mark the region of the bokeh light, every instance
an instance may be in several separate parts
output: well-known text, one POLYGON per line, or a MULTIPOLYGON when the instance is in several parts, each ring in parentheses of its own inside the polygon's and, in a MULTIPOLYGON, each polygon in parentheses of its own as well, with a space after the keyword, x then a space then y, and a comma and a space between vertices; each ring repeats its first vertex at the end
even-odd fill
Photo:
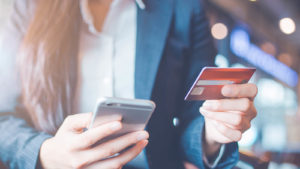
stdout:
POLYGON ((279 61, 280 61, 290 67, 293 65, 293 60, 292 56, 286 53, 283 53, 278 56, 279 61))
POLYGON ((213 25, 211 29, 212 36, 216 39, 221 40, 225 38, 228 34, 228 30, 226 26, 227 25, 225 25, 222 23, 217 23, 213 25))
POLYGON ((277 52, 277 50, 275 46, 270 42, 266 42, 262 44, 261 43, 260 47, 263 51, 273 56, 275 56, 277 52))
POLYGON ((215 59, 215 64, 219 67, 220 67, 224 68, 229 67, 229 62, 227 58, 223 55, 222 54, 218 54, 215 59))
POLYGON ((282 32, 286 34, 291 34, 295 32, 296 28, 295 22, 290 18, 282 18, 279 22, 279 26, 282 32))

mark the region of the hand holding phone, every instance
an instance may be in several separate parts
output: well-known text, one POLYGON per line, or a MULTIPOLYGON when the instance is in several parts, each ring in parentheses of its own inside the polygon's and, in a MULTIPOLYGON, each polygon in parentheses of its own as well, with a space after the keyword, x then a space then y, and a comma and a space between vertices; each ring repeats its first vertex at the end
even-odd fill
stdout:
POLYGON ((109 122, 90 129, 86 131, 84 130, 91 118, 92 114, 90 113, 78 113, 80 114, 71 115, 66 118, 54 137, 48 139, 43 142, 40 149, 39 158, 42 168, 117 168, 121 168, 127 163, 133 159, 144 149, 148 142, 149 135, 146 131, 142 131, 131 133, 126 135, 104 143, 100 145, 94 146, 97 141, 118 131, 122 128, 121 122, 115 121, 109 122), (108 158, 110 157, 122 151, 122 153, 114 158, 108 158), (130 149, 125 149, 131 145, 135 145, 130 149))
POLYGON ((115 133, 111 135, 106 137, 98 142, 97 144, 100 144, 132 132, 140 131, 144 129, 152 114, 155 108, 155 103, 149 100, 129 99, 113 98, 107 97, 99 99, 94 112, 89 128, 92 128, 102 124, 104 124, 110 121, 121 120, 122 124, 122 129, 115 133))

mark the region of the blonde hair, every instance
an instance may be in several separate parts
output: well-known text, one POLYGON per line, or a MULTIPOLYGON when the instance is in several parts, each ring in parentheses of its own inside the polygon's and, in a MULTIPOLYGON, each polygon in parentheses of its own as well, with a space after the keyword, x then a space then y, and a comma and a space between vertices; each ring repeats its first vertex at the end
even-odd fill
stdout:
POLYGON ((77 79, 77 61, 80 15, 79 0, 42 0, 37 2, 34 16, 29 26, 20 49, 18 64, 20 69, 20 73, 22 86, 22 101, 35 127, 39 130, 54 134, 61 124, 66 116, 73 113, 74 109, 74 101, 77 79))

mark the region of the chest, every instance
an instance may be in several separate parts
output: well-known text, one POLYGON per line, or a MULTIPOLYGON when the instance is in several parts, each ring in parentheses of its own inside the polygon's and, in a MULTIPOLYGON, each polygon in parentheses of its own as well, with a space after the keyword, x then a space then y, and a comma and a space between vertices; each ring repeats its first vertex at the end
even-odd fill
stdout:
POLYGON ((105 97, 103 96, 111 97, 134 98, 134 77, 136 42, 136 6, 131 4, 126 7, 121 4, 116 4, 110 8, 103 24, 101 32, 99 32, 93 21, 98 19, 94 17, 91 17, 87 14, 84 21, 81 23, 81 27, 79 45, 79 76, 80 76, 78 84, 79 84, 78 91, 79 95, 78 99, 80 112, 87 112, 92 111, 96 102, 99 97, 105 97))

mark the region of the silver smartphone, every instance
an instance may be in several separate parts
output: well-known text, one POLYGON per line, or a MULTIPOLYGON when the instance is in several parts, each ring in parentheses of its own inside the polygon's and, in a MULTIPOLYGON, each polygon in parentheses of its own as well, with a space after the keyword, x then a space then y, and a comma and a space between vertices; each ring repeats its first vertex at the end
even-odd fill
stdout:
POLYGON ((154 111, 156 106, 154 102, 149 100, 132 99, 114 98, 108 97, 104 97, 99 99, 95 108, 91 122, 88 128, 92 128, 99 125, 112 121, 121 119, 122 125, 122 129, 116 133, 107 137, 103 139, 96 144, 100 144, 107 141, 126 134, 132 132, 143 130, 147 124, 151 116, 154 111))

